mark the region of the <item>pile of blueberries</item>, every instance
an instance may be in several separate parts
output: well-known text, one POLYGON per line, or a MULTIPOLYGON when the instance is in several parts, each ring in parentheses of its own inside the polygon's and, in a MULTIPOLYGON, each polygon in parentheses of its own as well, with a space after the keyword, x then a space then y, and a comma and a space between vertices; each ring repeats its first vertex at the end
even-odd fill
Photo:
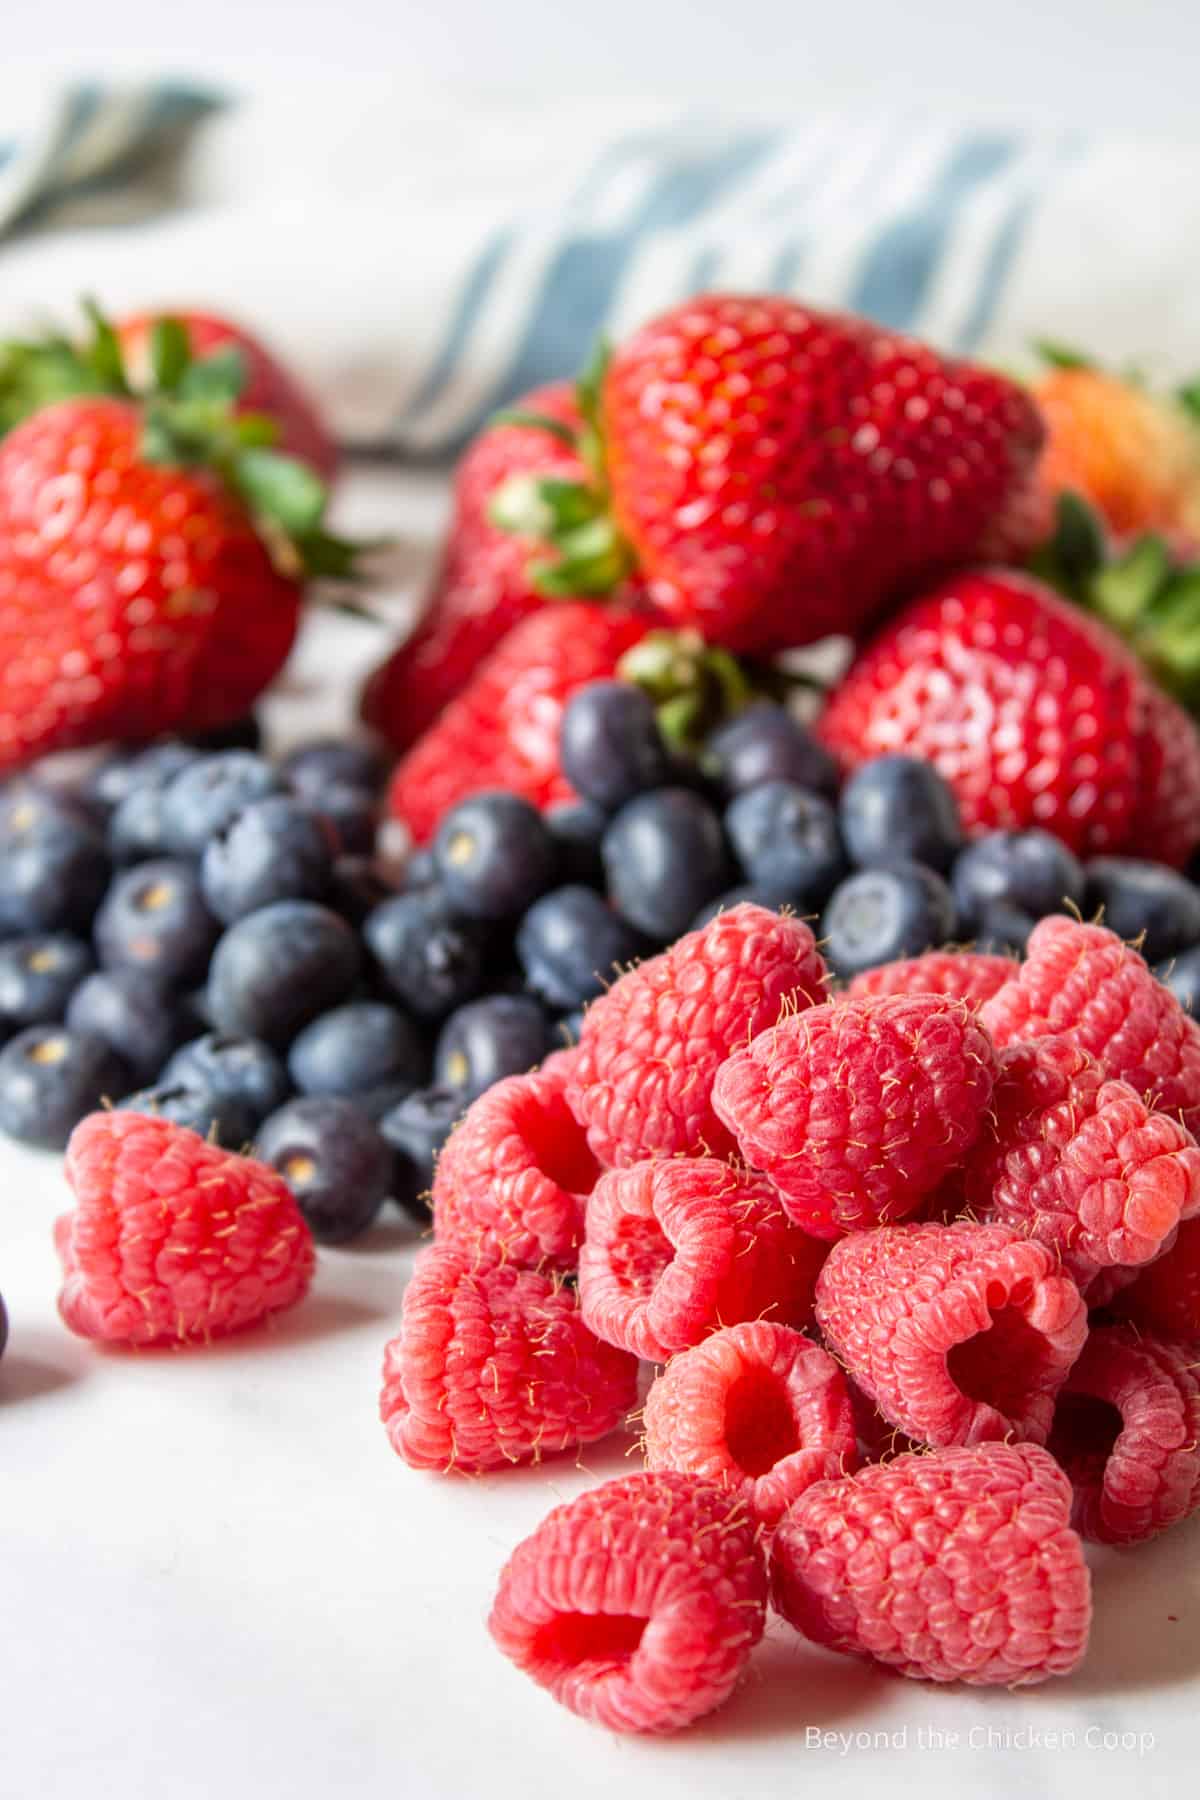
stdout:
POLYGON ((173 741, 110 755, 68 789, 36 770, 0 792, 0 1119, 0 1129, 26 1142, 59 1148, 84 1114, 103 1102, 159 1114, 236 1149, 250 1144, 288 1180, 320 1241, 342 1242, 366 1228, 389 1196, 420 1219, 437 1149, 469 1102, 501 1077, 528 1069, 576 1037, 583 1010, 623 968, 744 898, 813 918, 838 977, 953 941, 1019 954, 1037 918, 1072 907, 1136 940, 1186 1006, 1200 1006, 1200 888, 1155 863, 1103 857, 1084 865, 1046 832, 997 833, 966 844, 951 791, 928 764, 898 755, 875 758, 841 787, 833 760, 784 707, 761 701, 711 733, 698 756, 683 758, 665 741, 649 696, 617 680, 582 687, 564 713, 561 763, 580 799, 542 815, 512 792, 483 791, 447 813, 432 844, 391 870, 377 853, 377 819, 385 767, 371 746, 349 741, 310 743, 272 764, 250 724, 219 748, 173 741))

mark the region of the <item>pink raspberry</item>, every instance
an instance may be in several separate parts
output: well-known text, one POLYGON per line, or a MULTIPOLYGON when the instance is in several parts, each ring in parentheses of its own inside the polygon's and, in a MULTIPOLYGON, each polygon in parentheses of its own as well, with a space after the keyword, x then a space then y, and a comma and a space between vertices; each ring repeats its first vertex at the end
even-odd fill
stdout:
POLYGON ((644 1407, 645 1451, 648 1468, 679 1470, 703 1477, 740 1494, 762 1525, 773 1527, 798 1495, 816 1480, 842 1474, 857 1465, 854 1418, 845 1377, 836 1362, 813 1342, 786 1326, 759 1321, 726 1327, 674 1358, 650 1387, 644 1407))
POLYGON ((574 1293, 551 1275, 478 1260, 455 1249, 436 1245, 421 1254, 404 1297, 400 1334, 386 1346, 380 1412, 393 1448, 414 1468, 471 1472, 539 1458, 610 1434, 636 1402, 636 1359, 596 1339, 583 1322, 574 1293))
POLYGON ((798 920, 751 904, 739 904, 621 978, 587 1009, 568 1097, 599 1160, 609 1166, 627 1166, 655 1154, 728 1154, 733 1142, 711 1108, 713 1076, 729 1052, 784 1015, 823 999, 825 970, 810 929, 798 920))
POLYGON ((243 1329, 302 1300, 310 1284, 315 1260, 311 1233, 286 1183, 274 1170, 250 1158, 231 1154, 165 1119, 112 1110, 87 1116, 75 1129, 66 1150, 65 1175, 77 1199, 76 1210, 57 1221, 54 1238, 66 1275, 57 1304, 66 1324, 80 1336, 133 1345, 199 1343, 243 1329))
POLYGON ((1063 915, 1042 919, 1029 938, 1026 958, 1014 980, 1006 984, 984 1005, 981 1016, 997 1047, 1059 1035, 1094 1057, 1107 1078, 1128 1081, 1138 1094, 1154 1099, 1163 1110, 1181 1116, 1190 1130, 1200 1129, 1200 1025, 1183 1011, 1174 995, 1154 978, 1141 956, 1105 928, 1079 923, 1063 915))
POLYGON ((492 1637, 510 1659, 572 1711, 616 1731, 669 1732, 691 1723, 726 1700, 764 1628, 767 1573, 754 1519, 738 1496, 688 1474, 661 1471, 608 1482, 555 1509, 514 1551, 502 1574, 489 1622, 492 1637))
POLYGON ((1003 1051, 989 1119, 962 1178, 962 1192, 974 1215, 1032 1235, 1056 1250, 1065 1268, 1083 1288, 1101 1268, 1150 1262, 1180 1221, 1200 1212, 1200 1150, 1178 1120, 1161 1111, 1152 1111, 1128 1083, 1106 1079, 1096 1061, 1068 1037, 1051 1037, 1003 1051))
POLYGON ((808 1232, 826 1239, 913 1213, 965 1154, 977 1136, 992 1090, 994 1059, 990 1043, 972 1011, 961 1001, 923 994, 840 1000, 803 1012, 760 1034, 721 1065, 713 1090, 713 1104, 749 1162, 769 1175, 789 1215, 808 1232))
POLYGON ((1118 1314, 1139 1326, 1168 1337, 1200 1339, 1200 1219, 1194 1219, 1181 1226, 1176 1240, 1163 1255, 1138 1274, 1136 1281, 1110 1302, 1118 1314))
POLYGON ((886 1418, 917 1441, 937 1446, 967 1445, 1012 1435, 1044 1443, 1051 1422, 1055 1399, 1088 1333, 1086 1304, 1049 1249, 1002 1226, 927 1223, 857 1233, 834 1246, 817 1282, 816 1315, 830 1347, 886 1418))
POLYGON ((874 1659, 917 1679, 978 1685, 1024 1686, 1073 1671, 1086 1651, 1091 1619, 1090 1580, 1079 1537, 1070 1525, 1071 1487, 1049 1454, 1033 1445, 990 1444, 899 1456, 840 1480, 819 1482, 800 1497, 774 1534, 771 1561, 772 1598, 779 1611, 807 1638, 841 1651, 874 1659))
POLYGON ((648 1161, 603 1175, 589 1202, 579 1268, 579 1292, 584 1318, 598 1336, 647 1360, 663 1362, 723 1325, 768 1316, 780 1323, 801 1325, 811 1319, 814 1283, 826 1249, 789 1223, 766 1179, 711 1158, 668 1158, 648 1161))
POLYGON ((565 1272, 575 1269, 582 1234, 584 1201, 601 1172, 567 1103, 564 1090, 570 1057, 553 1058, 538 1072, 503 1079, 474 1102, 449 1138, 438 1159, 433 1186, 434 1238, 464 1250, 534 1268, 544 1263, 565 1272))
POLYGON ((930 951, 920 956, 894 961, 860 973, 849 982, 848 993, 855 998, 927 993, 958 999, 972 1006, 980 1006, 1017 974, 1018 964, 1009 957, 966 951, 930 951))
POLYGON ((1200 1506, 1200 1369, 1196 1346, 1144 1335, 1131 1325, 1094 1328, 1059 1397, 1048 1445, 1070 1478, 1075 1492, 1074 1524, 1087 1538, 1122 1545, 1141 1541, 1186 1518, 1200 1506))

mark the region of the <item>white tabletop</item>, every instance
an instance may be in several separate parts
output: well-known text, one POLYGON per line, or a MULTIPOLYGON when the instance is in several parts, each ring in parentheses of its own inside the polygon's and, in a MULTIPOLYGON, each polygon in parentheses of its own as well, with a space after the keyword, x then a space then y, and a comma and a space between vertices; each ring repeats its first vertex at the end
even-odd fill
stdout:
MULTIPOLYGON (((410 1472, 390 1451, 375 1413, 382 1348, 395 1326, 416 1239, 395 1214, 355 1247, 323 1252, 313 1295, 269 1328, 202 1351, 174 1354, 99 1352, 58 1323, 51 1223, 68 1201, 55 1156, 0 1148, 0 1283, 13 1325, 0 1376, 4 1598, 0 1628, 0 1795, 19 1800, 322 1800, 341 1792, 361 1800, 468 1800, 600 1792, 667 1800, 855 1794, 1120 1796, 1194 1779, 1195 1685, 1200 1669, 1200 1520, 1138 1551, 1096 1555, 1097 1617, 1091 1656, 1077 1677, 1024 1693, 938 1691, 808 1647, 776 1620, 732 1703, 688 1734, 658 1743, 618 1739, 572 1718, 509 1666, 488 1641, 483 1624, 503 1558, 555 1502, 631 1465, 621 1441, 534 1469, 477 1480, 443 1480, 410 1472)), ((376 652, 369 630, 343 626, 335 641, 322 625, 304 645, 274 718, 294 734, 343 711, 352 673, 376 652)), ((346 519, 371 529, 388 523, 413 534, 392 603, 398 611, 442 509, 437 484, 390 476, 354 484, 346 519)))

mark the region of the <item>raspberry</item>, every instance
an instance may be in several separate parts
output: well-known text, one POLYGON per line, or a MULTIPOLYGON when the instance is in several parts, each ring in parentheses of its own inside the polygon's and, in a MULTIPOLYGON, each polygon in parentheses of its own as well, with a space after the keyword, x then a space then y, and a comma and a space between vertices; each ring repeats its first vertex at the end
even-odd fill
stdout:
POLYGON ((826 1249, 789 1223, 766 1180, 714 1159, 655 1159, 601 1176, 589 1202, 579 1268, 579 1292, 584 1318, 597 1335, 646 1359, 660 1362, 695 1344, 720 1326, 769 1315, 779 1323, 804 1324, 812 1317, 813 1289, 826 1249))
POLYGON ((1056 1257, 1046 1247, 999 1226, 931 1223, 864 1231, 835 1245, 818 1279, 816 1313, 827 1343, 887 1419, 918 1441, 938 1446, 967 1445, 1011 1434, 1043 1443, 1050 1426, 1056 1394, 1080 1351, 1087 1332, 1087 1310, 1075 1284, 1059 1270, 1056 1257))
POLYGON ((963 1194, 975 1216, 1030 1234, 1057 1251, 1065 1268, 1083 1288, 1100 1269, 1152 1261, 1180 1220, 1200 1212, 1200 1150, 1180 1123, 1165 1112, 1153 1112, 1127 1082, 1106 1080, 1098 1064, 1069 1037, 1055 1037, 1015 1046, 1002 1053, 990 1117, 963 1177, 963 1194))
POLYGON ((220 1149, 193 1132, 162 1119, 113 1110, 88 1116, 75 1128, 67 1148, 64 1174, 77 1199, 76 1210, 57 1221, 54 1238, 66 1275, 58 1302, 63 1321, 80 1336, 133 1345, 198 1342, 235 1332, 299 1301, 309 1288, 315 1262, 312 1236, 284 1179, 262 1163, 220 1149))
POLYGON ((650 1469, 675 1469, 703 1477, 739 1493, 760 1523, 774 1527, 795 1498, 816 1480, 836 1476, 855 1466, 857 1458, 854 1418, 846 1380, 834 1359, 810 1340, 785 1326, 758 1320, 725 1328, 675 1358, 649 1388, 644 1413, 646 1462, 650 1469))
POLYGON ((1141 1541, 1186 1518, 1200 1506, 1200 1368, 1195 1347, 1141 1334, 1135 1326, 1122 1325, 1094 1328, 1059 1397, 1048 1445, 1070 1478, 1075 1492, 1074 1523, 1087 1538, 1122 1545, 1141 1541))
POLYGON ((555 1509, 514 1551, 501 1576, 488 1627, 497 1645, 511 1660, 569 1709, 615 1731, 667 1732, 688 1724, 726 1700, 764 1627, 767 1573, 755 1523, 739 1497, 687 1473, 659 1472, 610 1481, 555 1509))
POLYGON ((1194 1219, 1181 1226, 1176 1240, 1161 1257, 1140 1273, 1135 1281, 1115 1300, 1115 1309, 1120 1316, 1142 1326, 1170 1337, 1200 1338, 1200 1219, 1194 1219))
POLYGON ((503 1079, 474 1102, 439 1154, 433 1186, 434 1233, 436 1241, 533 1269, 544 1263, 565 1272, 575 1269, 583 1227, 583 1202, 601 1172, 565 1099, 565 1083, 570 1057, 553 1058, 540 1072, 503 1079))
POLYGON ((1026 1685, 1074 1670, 1086 1651, 1091 1617, 1090 1580, 1078 1534, 1070 1526, 1071 1487, 1049 1454, 1033 1445, 990 1444, 899 1456, 842 1480, 817 1483, 799 1498, 774 1535, 771 1564, 772 1598, 779 1611, 809 1640, 873 1659, 914 1678, 979 1685, 1026 1685))
POLYGON ((575 1295, 553 1276, 476 1259, 451 1247, 435 1246, 421 1254, 404 1297, 400 1334, 386 1346, 380 1412, 393 1448, 414 1468, 468 1472, 517 1463, 602 1438, 614 1429, 635 1402, 637 1367, 633 1357, 597 1340, 583 1322, 575 1295))
POLYGON ((809 928, 796 919, 743 902, 619 979, 607 994, 591 1004, 584 1019, 575 1074, 567 1095, 599 1160, 610 1166, 629 1166, 647 1156, 682 1152, 721 1155, 732 1151, 732 1141, 710 1106, 713 1077, 730 1051, 789 1011, 798 1011, 823 998, 824 966, 809 928))
POLYGON ((980 1006, 1017 973, 1018 964, 1009 957, 966 951, 930 951, 920 956, 894 961, 865 971, 854 977, 848 985, 848 993, 855 998, 927 993, 959 999, 973 1006, 980 1006))
POLYGON ((987 1002, 980 1015, 998 1048, 1047 1036, 1063 1036, 1093 1056, 1109 1079, 1128 1081, 1139 1094, 1154 1098, 1164 1110, 1180 1115, 1192 1131, 1200 1130, 1200 1025, 1184 1012, 1175 996, 1152 976, 1143 959, 1110 931, 1059 915, 1043 919, 1029 936, 1026 959, 1016 977, 987 1002))
POLYGON ((719 1116, 735 1133, 743 1156, 769 1176, 790 1216, 811 1233, 826 1239, 913 1212, 965 1153, 977 1135, 992 1089, 994 1060, 989 1040, 967 1005, 931 994, 840 1000, 810 1010, 765 1031, 723 1063, 714 1085, 713 1102, 719 1116))

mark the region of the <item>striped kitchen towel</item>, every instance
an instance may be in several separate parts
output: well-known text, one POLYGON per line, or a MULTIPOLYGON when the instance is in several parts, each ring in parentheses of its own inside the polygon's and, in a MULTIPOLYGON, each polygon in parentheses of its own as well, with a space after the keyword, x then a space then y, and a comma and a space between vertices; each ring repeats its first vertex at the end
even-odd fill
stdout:
POLYGON ((59 195, 49 228, 0 236, 0 334, 89 290, 115 308, 184 301, 233 312, 275 339, 319 392, 349 447, 372 453, 433 458, 456 449, 493 410, 533 385, 578 369, 599 332, 618 336, 655 311, 705 287, 784 290, 818 305, 847 307, 956 350, 1012 361, 1035 335, 1050 335, 1169 374, 1191 369, 1200 337, 1200 149, 904 114, 769 121, 691 116, 670 103, 541 100, 535 107, 398 94, 386 83, 375 92, 327 87, 318 94, 269 94, 214 115, 212 98, 176 89, 141 95, 104 154, 105 97, 91 90, 92 126, 61 114, 56 131, 20 148, 0 176, 0 226, 59 195), (155 123, 195 136, 177 205, 149 221, 106 218, 78 226, 61 196, 106 175, 137 194, 154 162, 155 123))

